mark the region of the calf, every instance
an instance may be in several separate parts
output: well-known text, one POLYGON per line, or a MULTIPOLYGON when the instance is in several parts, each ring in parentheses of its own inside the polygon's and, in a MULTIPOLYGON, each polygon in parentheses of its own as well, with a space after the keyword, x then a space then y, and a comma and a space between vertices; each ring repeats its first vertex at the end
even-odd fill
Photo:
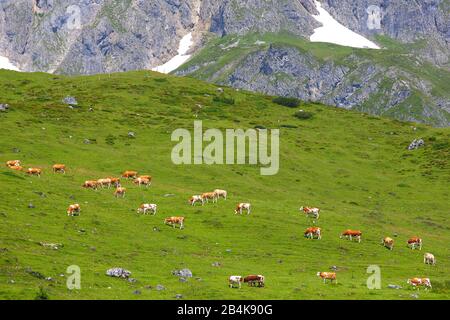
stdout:
POLYGON ((154 215, 156 215, 157 207, 157 205, 155 204, 142 204, 137 210, 138 214, 139 213, 147 214, 147 211, 149 211, 154 215))
POLYGON ((432 288, 431 283, 429 278, 413 278, 407 280, 407 284, 409 284, 413 286, 415 288, 420 288, 420 286, 424 286, 426 289, 430 288, 430 289, 432 288))
POLYGON ((123 198, 125 197, 126 188, 121 187, 117 187, 114 193, 114 195, 117 199, 119 196, 123 198))
POLYGON ((351 242, 354 237, 360 244, 361 240, 362 232, 358 230, 352 230, 348 229, 342 233, 340 237, 341 239, 345 237, 346 238, 350 240, 351 242))
POLYGON ((60 172, 64 174, 66 173, 66 166, 63 164, 54 164, 52 167, 54 173, 60 172))
POLYGON ((411 248, 413 250, 417 248, 420 250, 422 249, 422 239, 418 237, 411 237, 407 242, 407 246, 411 248))
POLYGON ((427 264, 435 265, 436 264, 436 260, 433 254, 429 253, 425 253, 424 256, 424 263, 427 264))
POLYGON ((97 181, 97 185, 103 187, 101 188, 106 187, 109 189, 111 187, 112 183, 112 182, 110 178, 106 178, 104 179, 98 179, 97 181))
POLYGON ((42 169, 36 168, 28 168, 26 172, 27 174, 32 175, 38 175, 36 176, 40 177, 42 171, 40 170, 42 169))
POLYGON ((243 280, 242 276, 238 276, 235 275, 231 276, 230 276, 228 281, 230 289, 236 286, 236 284, 238 288, 241 288, 241 284, 243 281, 243 280))
POLYGON ((134 181, 132 181, 140 187, 141 185, 145 185, 147 187, 151 184, 150 180, 143 178, 139 177, 139 178, 134 179, 134 181))
POLYGON ((137 171, 125 171, 124 173, 123 171, 122 177, 127 178, 127 179, 130 178, 136 178, 138 173, 137 171))
POLYGON ((318 208, 309 207, 305 207, 301 206, 299 210, 303 212, 308 217, 315 219, 319 219, 319 215, 320 209, 318 208))
POLYGON ((334 272, 317 272, 317 276, 323 279, 324 283, 326 283, 326 280, 329 279, 331 283, 332 283, 334 280, 336 284, 337 282, 336 277, 336 273, 334 272))
POLYGON ((10 160, 6 162, 6 165, 7 167, 20 166, 21 164, 20 160, 10 160))
POLYGON ((79 215, 79 213, 81 210, 80 205, 78 204, 72 204, 71 206, 70 204, 67 210, 68 217, 69 216, 79 215))
POLYGON ((95 191, 98 187, 98 184, 96 180, 88 180, 86 181, 85 181, 83 185, 82 186, 82 187, 87 188, 94 189, 95 191))
POLYGON ((382 239, 382 245, 387 248, 391 250, 393 250, 394 242, 394 240, 393 239, 389 237, 386 237, 382 239))
POLYGON ((176 224, 178 224, 180 225, 180 229, 183 229, 184 227, 184 217, 178 217, 172 216, 174 217, 165 218, 164 223, 167 224, 172 225, 174 229, 176 226, 176 224))
POLYGON ((23 167, 21 166, 10 166, 9 168, 13 170, 22 171, 23 169, 23 167))
POLYGON ((212 200, 213 203, 217 202, 218 197, 216 193, 214 192, 205 192, 207 193, 203 193, 201 196, 204 202, 206 201, 208 204, 209 200, 212 200))
POLYGON ((227 192, 226 190, 216 189, 212 192, 216 193, 217 197, 218 198, 223 197, 226 201, 227 197, 227 192))
POLYGON ((250 275, 245 277, 243 282, 246 283, 248 283, 249 286, 253 286, 264 287, 265 283, 265 277, 262 275, 250 275))
POLYGON ((201 195, 193 195, 189 200, 189 202, 193 207, 196 202, 200 202, 202 205, 202 206, 204 205, 204 201, 201 195))
POLYGON ((314 239, 316 237, 319 241, 321 238, 321 228, 317 227, 309 227, 311 228, 307 228, 304 233, 304 236, 310 239, 314 239))
POLYGON ((151 184, 152 180, 152 176, 148 175, 141 175, 137 178, 140 178, 145 179, 149 181, 149 185, 151 184))
POLYGON ((235 214, 239 213, 240 214, 242 215, 243 210, 245 210, 247 211, 247 215, 250 214, 251 208, 251 204, 249 203, 238 203, 235 209, 235 214))

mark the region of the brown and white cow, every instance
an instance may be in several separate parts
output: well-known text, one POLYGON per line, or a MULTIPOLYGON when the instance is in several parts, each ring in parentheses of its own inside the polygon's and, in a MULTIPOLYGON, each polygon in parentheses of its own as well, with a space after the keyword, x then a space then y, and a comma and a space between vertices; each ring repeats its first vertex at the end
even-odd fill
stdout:
POLYGON ((326 280, 329 279, 331 283, 332 283, 334 280, 336 284, 337 282, 336 277, 336 273, 334 272, 317 272, 317 276, 323 279, 324 283, 326 283, 326 280))
POLYGON ((241 276, 235 275, 233 275, 228 278, 229 287, 232 288, 236 286, 239 288, 241 288, 241 284, 243 281, 243 277, 241 276))
POLYGON ((409 284, 413 286, 415 288, 420 288, 420 286, 424 286, 426 289, 430 288, 431 290, 432 286, 429 278, 412 278, 407 280, 407 284, 409 284))
POLYGON ((86 180, 82 186, 82 187, 87 188, 94 189, 95 191, 98 187, 98 184, 96 180, 86 180))
POLYGON ((38 168, 28 168, 26 172, 27 174, 32 175, 38 175, 36 176, 40 177, 42 170, 38 168))
POLYGON ((424 256, 424 263, 427 264, 435 265, 436 264, 436 260, 434 255, 430 253, 425 253, 424 256))
POLYGON ((70 204, 67 210, 68 217, 69 216, 79 215, 79 213, 81 210, 80 205, 78 204, 72 204, 71 206, 70 204))
POLYGON ((248 283, 249 286, 253 286, 264 287, 265 283, 265 277, 262 275, 249 275, 245 277, 243 282, 246 283, 248 283))
POLYGON ((227 191, 225 190, 220 189, 216 189, 212 192, 216 193, 218 199, 219 198, 221 197, 224 198, 226 201, 227 197, 227 191))
POLYGON ((138 214, 139 213, 147 214, 147 211, 149 211, 153 214, 151 215, 156 215, 157 207, 157 205, 155 204, 142 204, 137 210, 138 214))
POLYGON ((114 187, 118 187, 122 186, 120 184, 120 178, 109 177, 110 181, 111 179, 111 183, 114 187))
POLYGON ((204 201, 201 195, 193 195, 189 200, 189 205, 190 203, 193 207, 196 202, 200 202, 202 205, 202 206, 204 205, 204 201))
POLYGON ((140 178, 145 179, 149 181, 149 185, 151 185, 152 180, 152 176, 148 175, 141 175, 137 177, 140 178))
POLYGON ((116 198, 120 197, 124 198, 125 197, 126 189, 126 188, 121 187, 117 187, 114 193, 114 195, 116 198))
POLYGON ((321 238, 321 228, 317 227, 310 227, 306 229, 304 233, 304 236, 310 239, 318 238, 316 239, 320 240, 321 238))
POLYGON ((316 220, 319 219, 319 214, 320 210, 319 208, 309 207, 305 207, 301 206, 299 210, 303 212, 306 216, 312 218, 316 220))
POLYGON ((20 166, 21 164, 20 160, 10 160, 6 162, 6 165, 7 167, 20 166))
POLYGON ((382 245, 387 248, 391 250, 393 250, 394 242, 394 240, 392 238, 388 237, 384 237, 382 240, 382 245))
POLYGON ((237 203, 235 210, 235 214, 239 214, 238 213, 242 215, 244 209, 245 210, 247 211, 247 215, 250 214, 251 208, 251 204, 249 203, 239 203, 238 205, 237 203))
POLYGON ((101 186, 101 188, 107 187, 109 190, 110 186, 111 188, 112 182, 110 178, 105 178, 103 179, 98 179, 97 181, 97 185, 100 186, 101 186))
POLYGON ((133 182, 139 186, 139 188, 142 184, 143 185, 147 187, 151 184, 151 181, 145 178, 137 177, 139 178, 135 178, 133 182))
POLYGON ((342 233, 340 237, 341 239, 345 237, 345 238, 350 240, 351 242, 354 238, 355 239, 359 242, 361 242, 361 240, 362 232, 358 230, 353 230, 347 229, 342 233))
POLYGON ((55 173, 59 172, 65 174, 66 172, 66 166, 63 164, 54 164, 52 167, 54 173, 55 173))
POLYGON ((123 172, 122 177, 127 178, 127 179, 130 178, 136 178, 138 174, 138 172, 136 171, 126 170, 128 171, 123 172))
POLYGON ((9 168, 13 170, 22 171, 23 169, 23 167, 21 166, 10 166, 9 168))
POLYGON ((178 217, 172 216, 174 217, 169 217, 164 219, 164 223, 167 224, 171 225, 175 228, 178 223, 180 225, 180 229, 183 229, 184 227, 184 217, 178 217))
POLYGON ((416 237, 411 237, 407 242, 407 246, 409 247, 413 250, 417 248, 420 250, 422 249, 422 239, 418 237, 414 236, 416 237))
POLYGON ((217 202, 218 197, 216 193, 214 192, 205 192, 207 193, 202 193, 202 195, 201 196, 204 202, 206 201, 208 204, 209 200, 212 200, 213 203, 217 202))

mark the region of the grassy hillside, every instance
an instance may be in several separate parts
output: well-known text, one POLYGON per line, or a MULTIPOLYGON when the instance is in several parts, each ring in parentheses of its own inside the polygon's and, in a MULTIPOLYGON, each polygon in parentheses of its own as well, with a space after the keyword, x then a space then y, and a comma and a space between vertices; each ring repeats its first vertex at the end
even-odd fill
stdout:
MULTIPOLYGON (((412 44, 401 44, 387 37, 377 36, 377 42, 383 50, 359 49, 326 43, 314 43, 287 33, 248 34, 244 36, 230 35, 220 38, 211 38, 205 47, 174 73, 187 74, 193 77, 218 84, 230 84, 236 71, 244 67, 250 57, 259 53, 268 51, 270 47, 281 48, 294 48, 303 56, 311 57, 309 69, 318 69, 325 63, 329 62, 334 66, 341 66, 348 69, 345 80, 337 86, 333 92, 329 92, 321 101, 327 101, 334 98, 339 94, 343 94, 339 88, 347 82, 364 86, 353 93, 358 94, 367 86, 374 86, 378 89, 373 93, 367 90, 367 98, 363 103, 352 106, 352 109, 402 120, 413 119, 436 126, 448 126, 450 115, 443 106, 450 98, 450 74, 447 70, 438 68, 418 57, 414 51, 426 45, 424 41, 412 44), (398 81, 403 85, 403 89, 411 90, 410 97, 388 108, 390 101, 399 94, 398 81), (369 72, 371 68, 378 70, 375 77, 369 72)), ((267 81, 277 85, 280 89, 297 85, 305 91, 305 83, 301 83, 297 76, 287 73, 280 72, 263 79, 258 78, 255 82, 267 81)), ((246 86, 256 86, 251 80, 247 80, 246 86)), ((319 82, 323 79, 313 79, 319 82)), ((263 86, 267 91, 267 86, 263 86)))
POLYGON ((296 110, 274 104, 271 97, 225 88, 225 96, 234 98, 235 104, 226 104, 214 98, 219 95, 215 86, 193 79, 172 77, 150 72, 138 72, 80 77, 19 73, 0 70, 0 103, 10 103, 10 112, 0 112, 0 161, 20 159, 24 165, 44 168, 42 178, 34 178, 0 165, 0 299, 34 299, 41 289, 52 299, 173 299, 177 293, 189 299, 410 299, 414 291, 405 284, 409 277, 430 277, 434 289, 419 292, 419 299, 448 299, 450 282, 448 277, 450 228, 448 221, 450 171, 449 166, 450 130, 427 127, 314 104, 304 104, 299 107, 314 114, 313 118, 303 121, 292 116, 296 110), (169 141, 174 128, 193 129, 193 119, 201 119, 205 128, 280 128, 280 172, 274 176, 260 176, 258 166, 228 165, 175 166, 169 159, 174 142, 169 141), (84 180, 118 175, 127 168, 154 176, 153 185, 147 189, 124 183, 129 192, 123 200, 114 198, 112 190, 93 191, 80 188, 84 180), (301 205, 320 206, 323 240, 315 241, 304 239, 303 230, 312 224, 297 210, 301 205), (266 275, 266 288, 228 289, 228 275, 253 273, 266 275), (189 196, 217 188, 229 190, 229 200, 192 208, 186 203, 189 196), (381 266, 382 290, 368 290, 366 269, 371 263, 381 266), (66 289, 66 267, 80 265, 82 290, 66 289), (120 266, 131 271, 136 283, 105 276, 106 269, 120 266), (334 265, 339 268, 337 285, 323 284, 316 276, 316 271, 327 271, 334 265), (362 229, 364 238, 360 244, 339 239, 339 233, 348 228, 362 229), (163 217, 184 214, 187 222, 184 231, 163 225, 163 217), (136 215, 136 209, 142 202, 158 203, 157 216, 136 215), (235 203, 249 201, 254 207, 251 215, 236 216, 233 212, 235 203), (420 252, 406 248, 407 237, 422 236, 425 248, 420 252), (183 268, 191 269, 195 277, 181 283, 171 272, 183 268), (425 140, 426 146, 413 152, 405 150, 411 140, 419 137, 425 140), (80 108, 70 109, 60 102, 67 94, 78 98, 80 108), (65 210, 73 202, 82 204, 80 217, 68 217, 65 210), (66 175, 51 174, 51 164, 63 162, 69 167, 66 175), (397 245, 391 252, 380 245, 382 236, 393 236, 397 245), (432 252, 437 258, 437 266, 423 265, 423 252, 432 252), (61 243, 65 246, 57 251, 42 247, 39 242, 61 243), (404 286, 399 290, 387 289, 388 283, 404 286), (128 138, 127 131, 135 131, 136 138, 128 138), (159 283, 167 289, 160 291, 154 289, 159 283), (40 274, 53 280, 38 279, 40 274))

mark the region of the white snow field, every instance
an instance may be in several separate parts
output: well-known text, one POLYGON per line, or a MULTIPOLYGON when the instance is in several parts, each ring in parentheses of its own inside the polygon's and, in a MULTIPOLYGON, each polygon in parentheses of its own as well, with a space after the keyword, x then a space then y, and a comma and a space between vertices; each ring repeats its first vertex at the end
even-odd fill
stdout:
POLYGON ((312 17, 324 26, 314 29, 314 34, 310 38, 310 42, 326 42, 350 47, 363 48, 379 49, 381 48, 371 41, 347 28, 334 19, 326 10, 322 8, 321 3, 315 0, 316 7, 319 12, 319 15, 312 15, 312 17))
POLYGON ((5 69, 9 70, 20 71, 19 68, 18 68, 10 62, 8 58, 1 56, 0 57, 0 69, 5 69))
POLYGON ((180 41, 178 50, 178 54, 164 64, 151 69, 154 71, 167 74, 176 69, 184 63, 189 59, 191 55, 186 55, 186 54, 193 43, 192 38, 192 32, 183 37, 180 41))

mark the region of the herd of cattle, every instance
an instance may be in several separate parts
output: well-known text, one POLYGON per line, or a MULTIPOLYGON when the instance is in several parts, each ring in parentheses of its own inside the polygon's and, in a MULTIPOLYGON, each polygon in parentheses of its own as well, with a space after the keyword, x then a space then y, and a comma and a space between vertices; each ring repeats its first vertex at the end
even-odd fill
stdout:
MULTIPOLYGON (((85 181, 82 187, 96 190, 99 188, 115 188, 114 195, 116 198, 120 197, 125 198, 126 188, 122 187, 120 178, 114 177, 109 177, 95 180, 89 180, 85 181)), ((216 189, 211 192, 206 192, 199 195, 194 195, 189 199, 188 203, 193 206, 197 203, 203 205, 210 202, 217 203, 220 198, 227 199, 227 190, 216 189)), ((242 281, 250 286, 264 287, 265 279, 264 275, 249 275, 245 277, 238 275, 231 275, 228 280, 230 289, 234 287, 241 288, 242 281)), ((132 179, 133 183, 139 186, 150 187, 152 180, 152 176, 146 175, 138 175, 138 171, 124 171, 121 178, 132 179)), ((42 169, 29 167, 25 171, 21 164, 20 160, 11 160, 6 162, 7 167, 14 170, 23 171, 27 174, 41 177, 42 169)), ((362 234, 361 230, 354 230, 348 229, 341 233, 340 238, 361 242, 362 234)), ((419 287, 432 288, 431 283, 429 278, 412 278, 407 280, 407 283, 414 287, 419 287)), ((181 216, 172 216, 164 219, 164 224, 170 225, 175 228, 178 224, 180 229, 184 229, 184 223, 185 217, 181 216)), ((320 214, 320 208, 306 207, 299 208, 306 216, 312 218, 314 224, 318 221, 320 214)), ((309 239, 322 239, 321 228, 313 226, 306 229, 303 235, 309 239)), ((156 215, 157 205, 145 203, 138 206, 137 213, 156 215)), ((324 282, 328 281, 337 283, 336 272, 317 272, 317 276, 321 278, 324 282)), ((412 249, 422 249, 422 239, 418 237, 413 237, 407 240, 407 246, 412 249)), ((242 214, 245 210, 247 215, 251 213, 251 203, 238 203, 234 212, 236 214, 242 214)), ((69 205, 67 212, 68 216, 76 216, 80 214, 81 208, 78 203, 69 205)), ((436 260, 433 254, 425 252, 423 261, 425 264, 436 265, 436 260)), ((388 249, 393 250, 394 244, 394 240, 389 237, 382 238, 382 245, 388 249)), ((66 166, 63 164, 53 164, 52 169, 53 173, 66 173, 66 166)))

